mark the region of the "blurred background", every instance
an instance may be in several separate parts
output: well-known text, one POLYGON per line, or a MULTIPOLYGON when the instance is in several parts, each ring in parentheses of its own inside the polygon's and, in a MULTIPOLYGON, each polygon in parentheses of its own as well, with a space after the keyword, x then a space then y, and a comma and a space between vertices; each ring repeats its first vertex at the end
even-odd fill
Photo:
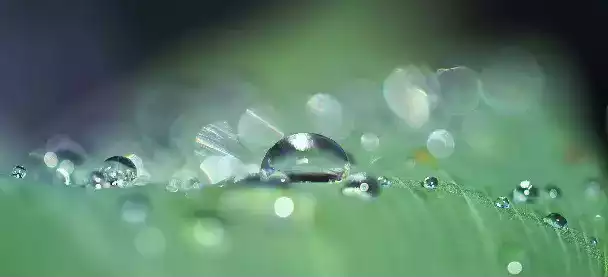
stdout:
MULTIPOLYGON (((600 237, 607 231, 588 222, 603 213, 605 205, 584 203, 582 184, 590 179, 603 180, 607 150, 607 80, 603 77, 608 46, 602 36, 608 7, 603 1, 585 0, 574 3, 548 3, 541 1, 414 0, 410 1, 166 1, 104 0, 26 1, 0 0, 0 167, 10 171, 17 164, 27 164, 33 156, 54 169, 58 161, 45 155, 49 149, 79 166, 78 159, 103 161, 106 157, 136 153, 151 165, 148 169, 165 182, 177 171, 198 170, 200 154, 192 140, 200 144, 201 126, 223 120, 237 124, 238 135, 246 147, 266 149, 285 134, 319 129, 327 133, 376 174, 404 174, 406 178, 419 179, 432 175, 460 182, 496 198, 528 178, 561 187, 566 204, 548 204, 534 210, 557 211, 567 216, 571 225, 600 237), (440 106, 421 123, 425 111, 404 114, 390 104, 403 99, 398 95, 380 91, 403 71, 440 76, 437 82, 462 84, 463 77, 451 82, 448 76, 473 73, 499 84, 508 73, 525 71, 535 78, 512 79, 513 91, 496 86, 503 94, 481 96, 442 92, 440 106), (332 92, 351 113, 336 124, 336 114, 326 113, 306 124, 303 105, 319 92, 332 92), (435 129, 451 131, 458 151, 445 145, 434 153, 426 138, 435 129), (512 68, 503 65, 514 59, 530 67, 512 68), (368 95, 377 88, 379 100, 368 95), (410 161, 425 166, 413 170, 410 161), (77 156, 58 153, 65 148, 77 156), (543 79, 542 88, 535 87, 538 78, 543 79), (379 135, 382 147, 373 145, 379 135)), ((299 215, 296 225, 272 225, 271 230, 256 228, 266 217, 245 217, 264 203, 290 203, 275 192, 263 197, 225 199, 217 191, 179 198, 148 190, 138 205, 154 207, 156 229, 126 229, 110 216, 113 204, 125 193, 105 194, 95 200, 52 192, 45 186, 15 195, 8 188, 21 186, 10 179, 1 186, 6 195, 2 205, 7 221, 17 225, 2 231, 7 242, 5 258, 20 261, 5 268, 6 274, 91 275, 279 275, 449 275, 504 274, 503 255, 514 255, 523 260, 543 255, 555 246, 563 256, 536 258, 529 275, 606 275, 552 236, 532 232, 526 224, 509 227, 484 206, 479 212, 460 200, 447 200, 440 205, 417 194, 387 196, 386 205, 336 204, 336 197, 315 191, 316 203, 323 208, 310 231, 303 227, 308 215, 299 215), (180 245, 182 214, 200 212, 203 206, 207 234, 232 224, 232 251, 226 260, 205 256, 197 269, 199 258, 180 245), (472 232, 487 234, 497 247, 452 240, 450 236, 478 239, 472 232), (507 248, 509 254, 490 255, 492 262, 475 270, 479 252, 507 248), (399 208, 407 222, 394 221, 386 215, 399 208), (432 246, 412 247, 419 236, 428 236, 432 246), (158 264, 154 259, 165 245, 175 245, 158 264), (54 239, 66 243, 64 253, 53 258, 50 250, 62 245, 54 239), (70 261, 82 259, 82 252, 91 257, 88 263, 73 267, 70 261), (461 252, 453 255, 442 252, 454 243, 461 252), (129 257, 133 240, 137 251, 144 259, 129 257), (34 257, 44 265, 34 269, 27 261, 34 257), (534 248, 535 254, 521 254, 522 245, 534 248), (345 238, 341 235, 354 228, 362 233, 345 238), (223 220, 232 222, 217 222, 217 210, 224 210, 223 220), (46 237, 33 240, 46 225, 46 237), (437 255, 438 269, 426 257, 437 255), (384 234, 388 239, 371 240, 376 234, 384 234), (359 260, 367 260, 375 266, 360 265, 359 260), (404 198, 409 206, 398 208, 404 198), (442 214, 426 222, 430 214, 442 214), (455 217, 459 210, 468 216, 455 217), (270 233, 276 240, 265 241, 270 233), (408 238, 399 238, 403 229, 408 238)), ((287 196, 303 203, 311 203, 309 196, 294 193, 287 196)), ((209 182, 214 182, 213 170, 203 166, 199 165, 209 182)), ((248 151, 256 165, 264 152, 248 151)), ((37 176, 35 182, 45 183, 47 179, 37 176)), ((329 100, 316 100, 332 108, 329 100)))

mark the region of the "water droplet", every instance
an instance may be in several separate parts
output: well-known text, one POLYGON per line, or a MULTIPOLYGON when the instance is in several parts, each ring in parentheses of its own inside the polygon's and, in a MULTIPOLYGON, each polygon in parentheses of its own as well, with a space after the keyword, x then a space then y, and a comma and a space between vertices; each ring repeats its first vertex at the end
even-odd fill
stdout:
POLYGON ((507 197, 498 197, 496 201, 495 202, 496 207, 501 208, 510 208, 510 203, 507 197))
POLYGON ((422 185, 423 187, 428 189, 431 190, 435 189, 438 187, 439 183, 438 179, 435 177, 430 176, 428 177, 427 177, 423 180, 422 185))
POLYGON ((513 190, 512 194, 512 198, 515 203, 531 203, 535 202, 538 198, 539 196, 539 192, 537 188, 533 186, 530 182, 526 180, 527 181, 523 181, 513 190))
POLYGON ((597 247, 598 242, 599 242, 597 238, 593 237, 591 238, 590 239, 590 244, 595 247, 596 245, 597 247))
POLYGON ((562 228, 566 227, 567 223, 567 221, 561 214, 557 213, 551 213, 542 220, 546 223, 555 228, 562 228))
POLYGON ((18 179, 22 179, 26 177, 27 173, 27 171, 25 167, 20 165, 15 165, 11 173, 11 176, 18 179))
POLYGON ((388 187, 392 186, 392 182, 387 178, 383 176, 379 176, 377 180, 379 184, 383 187, 388 187))
POLYGON ((311 133, 298 133, 287 136, 279 141, 268 150, 261 164, 260 170, 260 174, 263 179, 278 171, 288 175, 295 173, 305 174, 306 173, 326 173, 335 175, 335 180, 341 180, 348 172, 351 166, 349 157, 339 144, 329 138, 322 135, 311 133), (304 157, 308 163, 299 163, 304 157))
POLYGON ((443 129, 439 129, 432 132, 427 139, 426 145, 428 152, 436 158, 441 159, 447 158, 453 154, 455 146, 455 142, 453 137, 449 131, 443 129))
POLYGON ((447 69, 441 69, 437 71, 437 78, 440 84, 442 97, 441 108, 445 109, 449 114, 456 115, 463 115, 475 109, 479 104, 480 100, 481 82, 476 72, 464 66, 458 66, 447 69))
POLYGON ((358 197, 364 199, 369 199, 377 197, 380 193, 381 188, 377 178, 370 176, 366 173, 355 173, 347 177, 341 191, 343 195, 349 196, 353 196, 358 197))
POLYGON ((103 176, 103 180, 102 185, 108 184, 112 187, 121 187, 119 188, 130 186, 137 177, 137 169, 134 163, 129 159, 123 156, 114 156, 105 160, 103 166, 97 171, 103 176))
POLYGON ((367 151, 375 151, 379 146, 380 141, 378 136, 372 133, 366 133, 361 136, 360 140, 362 148, 367 151))

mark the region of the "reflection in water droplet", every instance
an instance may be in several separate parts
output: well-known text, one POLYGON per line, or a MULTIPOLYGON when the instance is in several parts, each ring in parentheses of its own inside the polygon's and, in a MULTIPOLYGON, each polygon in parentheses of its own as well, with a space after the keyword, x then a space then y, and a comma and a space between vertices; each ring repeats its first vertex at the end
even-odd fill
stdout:
POLYGON ((460 66, 447 69, 441 69, 437 71, 437 76, 441 89, 442 100, 441 107, 443 109, 452 115, 463 115, 473 110, 479 105, 481 85, 478 75, 475 71, 463 66, 460 66))
POLYGON ((260 169, 262 178, 266 177, 277 171, 283 172, 284 174, 299 173, 327 173, 336 174, 339 180, 346 174, 347 174, 351 164, 347 154, 336 142, 322 135, 310 133, 296 133, 288 136, 282 139, 269 149, 262 161, 260 169), (305 158, 308 161, 305 163, 298 162, 305 158))
POLYGON ((453 137, 449 131, 443 129, 433 131, 428 137, 426 144, 428 152, 436 158, 440 159, 444 159, 449 157, 453 154, 455 147, 455 142, 453 137))

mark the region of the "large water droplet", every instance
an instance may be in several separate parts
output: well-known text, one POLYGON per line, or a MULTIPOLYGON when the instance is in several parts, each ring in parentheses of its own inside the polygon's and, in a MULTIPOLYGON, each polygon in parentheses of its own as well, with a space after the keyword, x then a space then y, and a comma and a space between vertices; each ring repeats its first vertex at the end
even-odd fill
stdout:
POLYGON ((442 97, 441 108, 445 109, 449 114, 456 115, 463 115, 473 110, 479 105, 481 85, 478 75, 475 71, 463 66, 460 66, 451 68, 438 70, 437 75, 438 80, 441 87, 441 93, 442 97))
POLYGON ((345 182, 342 188, 342 194, 349 196, 353 196, 358 197, 364 199, 370 199, 376 197, 380 194, 381 188, 377 178, 369 175, 366 173, 355 173, 347 177, 344 182, 345 182))
POLYGON ((103 176, 103 180, 108 183, 112 187, 117 187, 122 188, 126 187, 131 186, 137 177, 137 169, 134 163, 129 159, 123 156, 114 156, 105 160, 103 166, 99 171, 103 176))
POLYGON ((455 142, 453 137, 449 131, 442 129, 436 130, 431 133, 427 139, 426 145, 428 152, 436 158, 441 159, 447 158, 453 154, 455 147, 455 142))
POLYGON ((291 175, 295 173, 303 174, 310 173, 326 173, 335 175, 335 180, 339 180, 348 174, 351 164, 348 156, 339 144, 329 138, 322 135, 311 133, 298 133, 287 136, 279 141, 267 151, 260 168, 260 172, 262 179, 266 178, 275 172, 279 171, 287 175, 291 175))
POLYGON ((567 226, 567 221, 561 214, 557 213, 551 213, 542 220, 546 223, 555 228, 563 228, 567 226))

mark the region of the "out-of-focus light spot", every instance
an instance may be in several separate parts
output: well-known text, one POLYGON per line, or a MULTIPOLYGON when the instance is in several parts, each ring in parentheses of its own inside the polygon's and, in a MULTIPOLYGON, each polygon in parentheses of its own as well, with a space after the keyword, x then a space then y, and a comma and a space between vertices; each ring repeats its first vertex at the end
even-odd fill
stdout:
POLYGON ((345 138, 352 132, 352 125, 348 124, 349 122, 347 116, 344 111, 341 103, 332 95, 323 93, 318 93, 309 98, 306 104, 306 109, 308 117, 312 121, 315 131, 320 134, 337 139, 345 138))
POLYGON ((206 157, 200 165, 200 169, 206 174, 209 180, 213 184, 215 184, 231 177, 237 177, 243 175, 244 168, 244 164, 237 158, 232 156, 210 156, 206 157))
POLYGON ((407 124, 410 128, 419 129, 429 121, 432 102, 425 88, 426 78, 416 67, 407 67, 405 68, 397 68, 385 79, 383 89, 383 96, 390 110, 407 124))
POLYGON ((360 141, 362 148, 367 151, 375 151, 379 146, 380 141, 378 136, 372 133, 366 133, 361 136, 360 141))
POLYGON ((293 212, 294 210, 294 203, 292 199, 288 197, 280 197, 275 201, 274 205, 274 209, 275 213, 278 217, 285 218, 289 217, 293 212))
POLYGON ((275 122, 274 112, 271 108, 248 108, 241 116, 238 122, 237 127, 238 138, 245 146, 251 150, 265 149, 270 147, 277 141, 281 139, 284 135, 283 131, 278 126, 275 122))
POLYGON ((61 167, 60 167, 56 169, 57 176, 58 175, 62 180, 63 184, 67 186, 71 185, 71 180, 70 173, 65 169, 61 167))
POLYGON ((73 162, 69 160, 64 160, 60 162, 59 167, 60 168, 64 170, 69 174, 72 174, 74 170, 75 166, 73 162))
POLYGON ((57 155, 53 152, 48 152, 44 154, 43 160, 46 166, 50 168, 55 168, 58 164, 58 159, 57 155))
POLYGON ((455 149, 455 142, 453 137, 449 131, 443 129, 439 129, 441 130, 436 130, 431 133, 427 139, 426 145, 429 153, 435 158, 442 159, 450 157, 453 153, 455 149))
POLYGON ((222 222, 217 219, 211 218, 206 218, 198 220, 194 225, 193 229, 193 235, 196 242, 205 247, 213 247, 218 246, 223 243, 225 236, 225 231, 222 222))
POLYGON ((511 261, 507 266, 507 271, 512 275, 516 275, 521 273, 523 269, 523 267, 521 263, 517 261, 511 261))
POLYGON ((157 257, 163 254, 166 248, 166 240, 161 230, 157 228, 153 227, 146 227, 139 232, 136 236, 134 242, 135 247, 138 252, 144 257, 149 258, 157 257))

